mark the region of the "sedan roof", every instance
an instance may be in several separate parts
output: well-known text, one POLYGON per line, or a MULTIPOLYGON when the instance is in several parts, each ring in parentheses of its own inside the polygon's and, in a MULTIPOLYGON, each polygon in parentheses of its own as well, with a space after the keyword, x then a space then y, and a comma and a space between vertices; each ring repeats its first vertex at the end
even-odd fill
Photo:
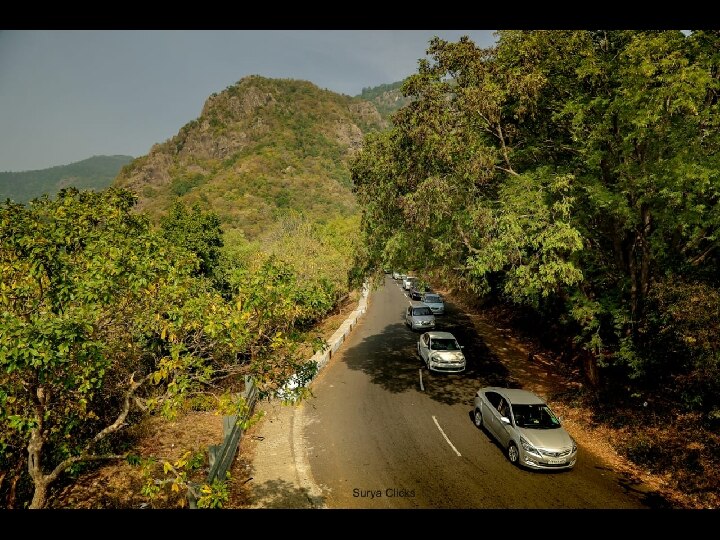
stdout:
POLYGON ((454 335, 452 333, 440 331, 429 331, 431 332, 427 332, 427 333, 431 339, 456 339, 454 335))
POLYGON ((532 392, 526 390, 496 387, 485 387, 480 391, 494 391, 501 394, 509 400, 511 404, 544 404, 545 401, 532 392))

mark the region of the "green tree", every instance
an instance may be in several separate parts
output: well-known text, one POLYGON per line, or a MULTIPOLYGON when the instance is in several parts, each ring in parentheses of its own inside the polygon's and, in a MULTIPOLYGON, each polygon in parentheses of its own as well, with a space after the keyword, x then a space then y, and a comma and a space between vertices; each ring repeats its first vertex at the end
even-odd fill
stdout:
POLYGON ((220 218, 212 211, 203 211, 199 203, 195 203, 190 209, 181 201, 176 201, 167 215, 161 219, 161 228, 163 236, 176 245, 181 246, 197 256, 200 262, 198 273, 207 277, 212 277, 217 266, 223 244, 222 232, 220 218))
POLYGON ((43 507, 51 484, 64 472, 82 462, 125 457, 113 451, 112 436, 132 420, 131 411, 174 413, 182 396, 198 382, 209 382, 215 367, 231 361, 247 341, 240 313, 191 275, 198 268, 195 261, 151 232, 147 220, 131 211, 136 196, 124 190, 111 189, 98 193, 62 190, 55 201, 40 198, 27 205, 5 204, 0 209, 0 458, 4 470, 13 470, 18 462, 25 463, 34 488, 30 508, 43 507))
MULTIPOLYGON (((576 31, 500 31, 497 46, 481 50, 465 37, 455 44, 434 38, 416 74, 406 79, 402 91, 413 100, 392 116, 393 128, 385 133, 367 136, 365 146, 352 165, 353 185, 363 209, 362 224, 365 251, 359 252, 358 266, 365 271, 384 265, 424 270, 472 289, 534 306, 542 316, 565 324, 568 332, 600 361, 620 367, 639 384, 658 384, 658 378, 650 376, 659 340, 651 330, 678 318, 667 311, 695 296, 693 292, 705 286, 717 291, 719 270, 720 120, 720 33, 712 31, 576 31), (676 291, 669 302, 666 285, 683 276, 676 291)), ((694 349, 695 363, 666 357, 667 381, 718 363, 716 354, 707 347, 694 349)), ((703 369, 705 383, 695 385, 696 402, 714 403, 709 378, 716 368, 703 369)), ((663 333, 679 342, 671 350, 684 350, 678 333, 663 333)), ((714 315, 703 321, 720 330, 720 320, 714 315)))
POLYGON ((414 100, 393 116, 394 128, 388 133, 367 137, 365 147, 353 164, 354 187, 363 207, 363 227, 368 253, 367 266, 380 264, 404 268, 421 268, 439 273, 479 291, 487 290, 489 274, 504 272, 507 280, 505 289, 515 300, 534 302, 540 296, 578 282, 581 274, 570 256, 581 248, 581 237, 569 222, 574 197, 569 192, 570 176, 546 168, 518 173, 513 143, 519 138, 516 122, 531 117, 542 79, 534 72, 506 72, 492 50, 478 50, 468 38, 453 44, 435 38, 428 49, 434 61, 421 60, 419 72, 405 80, 404 92, 414 100))

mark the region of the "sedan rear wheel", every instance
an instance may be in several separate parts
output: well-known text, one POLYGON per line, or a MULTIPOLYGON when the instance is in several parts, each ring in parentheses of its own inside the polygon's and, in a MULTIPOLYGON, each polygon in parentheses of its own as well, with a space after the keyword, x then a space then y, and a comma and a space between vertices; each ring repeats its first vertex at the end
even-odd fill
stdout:
POLYGON ((519 451, 515 443, 511 442, 508 448, 507 453, 508 458, 511 463, 515 465, 519 465, 519 451))
POLYGON ((482 414, 479 408, 476 408, 474 412, 474 423, 477 428, 482 428, 482 414))

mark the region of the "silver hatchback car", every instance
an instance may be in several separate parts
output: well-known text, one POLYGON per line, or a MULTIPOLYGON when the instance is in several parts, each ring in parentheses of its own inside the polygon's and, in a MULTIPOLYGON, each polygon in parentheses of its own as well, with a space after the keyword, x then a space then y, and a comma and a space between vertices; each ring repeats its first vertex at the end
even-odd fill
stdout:
POLYGON ((412 330, 425 329, 433 329, 435 326, 435 318, 429 307, 423 303, 418 301, 412 301, 410 306, 406 309, 405 316, 405 322, 412 330))
POLYGON ((479 428, 484 427, 500 444, 504 448, 511 463, 533 469, 570 469, 575 465, 577 456, 577 444, 562 426, 560 421, 544 401, 535 394, 526 390, 492 387, 484 387, 477 391, 474 400, 474 423, 479 428))

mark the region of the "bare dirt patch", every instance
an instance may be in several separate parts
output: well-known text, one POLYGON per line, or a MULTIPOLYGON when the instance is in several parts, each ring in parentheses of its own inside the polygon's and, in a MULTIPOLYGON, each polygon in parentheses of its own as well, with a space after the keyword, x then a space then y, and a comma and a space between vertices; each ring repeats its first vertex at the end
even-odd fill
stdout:
MULTIPOLYGON (((63 488, 53 497, 49 506, 53 508, 95 509, 102 508, 126 509, 131 508, 177 508, 185 505, 185 493, 176 493, 171 496, 161 496, 152 501, 140 493, 145 480, 141 466, 131 465, 125 461, 116 461, 99 467, 94 471, 84 474, 74 483, 63 488)), ((222 416, 211 412, 190 412, 174 421, 169 421, 162 418, 150 418, 133 428, 133 434, 138 437, 138 442, 133 452, 141 457, 154 457, 172 461, 177 459, 187 451, 207 450, 208 446, 222 441, 222 416)), ((207 475, 207 468, 198 471, 207 475)))

